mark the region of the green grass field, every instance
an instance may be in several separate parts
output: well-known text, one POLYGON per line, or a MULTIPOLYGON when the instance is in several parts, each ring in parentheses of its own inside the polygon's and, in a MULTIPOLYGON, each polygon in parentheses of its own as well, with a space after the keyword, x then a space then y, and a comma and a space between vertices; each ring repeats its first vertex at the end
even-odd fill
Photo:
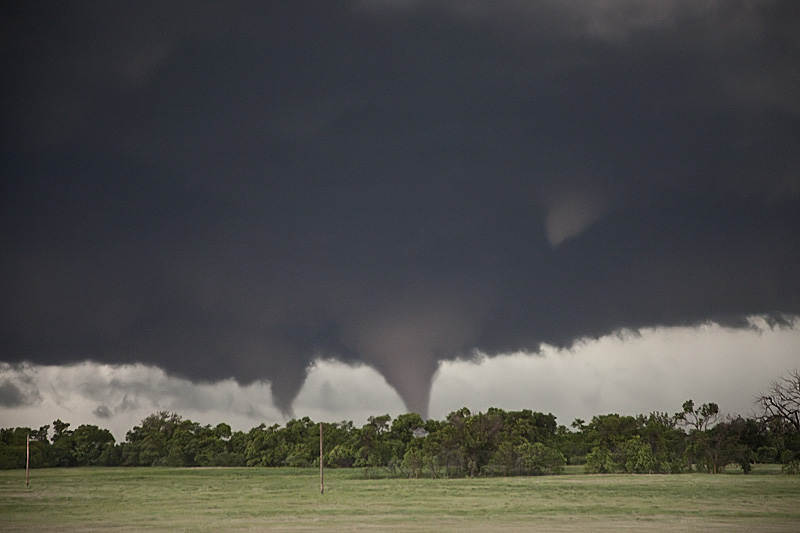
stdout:
POLYGON ((458 479, 368 479, 361 470, 326 470, 324 495, 320 495, 318 471, 310 469, 227 468, 223 469, 118 468, 48 469, 32 471, 31 486, 26 488, 24 471, 0 471, 0 531, 257 531, 261 530, 324 531, 378 530, 413 531, 515 530, 520 531, 702 531, 800 531, 800 477, 781 474, 777 466, 759 466, 750 477, 735 471, 719 475, 693 474, 671 475, 584 475, 579 468, 570 468, 565 475, 538 477, 458 479))

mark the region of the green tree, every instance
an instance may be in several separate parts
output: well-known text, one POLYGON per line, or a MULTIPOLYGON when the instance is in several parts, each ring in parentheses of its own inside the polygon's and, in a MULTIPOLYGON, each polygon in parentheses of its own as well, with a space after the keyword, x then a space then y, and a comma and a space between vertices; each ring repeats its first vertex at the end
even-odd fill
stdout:
POLYGON ((0 469, 16 469, 25 467, 26 447, 27 436, 32 431, 28 428, 4 428, 0 430, 0 469))
POLYGON ((389 415, 384 415, 379 417, 369 417, 368 423, 353 433, 353 448, 355 452, 355 466, 369 467, 374 468, 388 466, 392 456, 392 448, 387 437, 389 429, 389 415))
POLYGON ((558 426, 555 415, 550 414, 546 414, 529 410, 513 411, 506 412, 501 410, 489 409, 486 414, 498 413, 502 416, 504 432, 509 439, 516 444, 540 442, 546 444, 552 444, 555 440, 558 426))
POLYGON ((269 427, 262 424, 257 427, 250 430, 245 448, 245 460, 247 466, 254 466, 271 467, 280 465, 284 463, 287 453, 286 445, 279 425, 275 424, 269 427))
POLYGON ((287 466, 304 467, 318 464, 319 448, 319 429, 317 424, 312 421, 307 417, 287 422, 286 427, 280 432, 283 437, 286 453, 284 463, 287 466))
POLYGON ((59 419, 53 422, 54 433, 51 440, 57 466, 74 466, 76 462, 74 450, 74 443, 72 437, 72 431, 68 429, 70 425, 59 419))
POLYGON ((714 474, 722 472, 729 464, 736 463, 743 467, 745 473, 749 473, 750 455, 748 448, 741 441, 741 437, 745 430, 746 425, 744 420, 740 417, 735 417, 718 423, 713 427, 705 431, 696 431, 692 434, 697 438, 692 442, 692 447, 699 471, 714 474))
MULTIPOLYGON (((115 444, 115 439, 108 429, 102 429, 95 425, 80 425, 70 436, 72 456, 71 463, 77 466, 93 466, 101 464, 100 458, 108 448, 113 448, 115 444)), ((107 452, 106 459, 109 457, 107 452)))
POLYGON ((718 405, 712 402, 703 405, 699 408, 695 410, 693 400, 690 399, 683 403, 683 411, 675 415, 676 420, 697 431, 705 431, 717 421, 720 415, 718 405))
POLYGON ((473 416, 467 408, 449 414, 447 430, 443 430, 447 445, 453 450, 458 450, 457 454, 447 457, 447 466, 454 466, 453 462, 458 461, 458 466, 461 471, 472 477, 480 474, 493 456, 501 439, 503 427, 503 413, 499 410, 492 410, 484 414, 480 412, 473 416))
POLYGON ((173 435, 180 425, 182 420, 178 414, 165 411, 161 411, 144 418, 140 426, 134 426, 126 435, 126 441, 122 449, 122 463, 129 466, 150 466, 158 464, 167 458, 170 452, 170 442, 173 435))
POLYGON ((589 473, 660 473, 681 472, 684 462, 685 434, 676 427, 675 418, 663 413, 652 413, 648 416, 640 415, 636 417, 615 415, 603 415, 594 417, 591 423, 582 427, 586 442, 592 447, 586 458, 585 470, 589 473))
POLYGON ((392 449, 392 455, 397 458, 404 459, 406 449, 409 443, 416 438, 414 432, 423 429, 425 424, 420 415, 416 413, 408 413, 400 415, 392 421, 387 437, 387 439, 392 449))

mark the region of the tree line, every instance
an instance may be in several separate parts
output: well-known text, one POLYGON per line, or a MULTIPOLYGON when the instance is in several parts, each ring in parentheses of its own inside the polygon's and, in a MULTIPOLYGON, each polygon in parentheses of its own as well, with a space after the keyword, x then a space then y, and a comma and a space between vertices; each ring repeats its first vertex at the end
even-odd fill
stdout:
MULTIPOLYGON (((737 465, 747 474, 758 463, 783 463, 786 473, 800 472, 800 374, 796 371, 772 384, 770 391, 757 400, 763 414, 754 417, 722 416, 716 403, 697 405, 689 399, 679 412, 631 416, 612 414, 594 416, 588 423, 577 418, 569 427, 557 424, 556 416, 528 410, 510 411, 494 408, 475 414, 465 407, 449 414, 444 420, 424 420, 417 414, 371 416, 361 428, 351 422, 321 423, 325 443, 323 459, 326 468, 360 467, 375 474, 415 477, 497 476, 559 474, 567 464, 583 465, 586 473, 678 473, 692 471, 718 473, 730 465, 737 465)), ((270 426, 262 424, 247 431, 232 431, 228 424, 203 425, 164 410, 149 416, 127 433, 125 441, 117 443, 109 430, 83 424, 72 430, 70 424, 57 420, 50 424, 35 430, 24 428, 0 428, 0 469, 24 468, 28 435, 32 468, 86 466, 175 466, 318 467, 320 425, 306 417, 270 426)))

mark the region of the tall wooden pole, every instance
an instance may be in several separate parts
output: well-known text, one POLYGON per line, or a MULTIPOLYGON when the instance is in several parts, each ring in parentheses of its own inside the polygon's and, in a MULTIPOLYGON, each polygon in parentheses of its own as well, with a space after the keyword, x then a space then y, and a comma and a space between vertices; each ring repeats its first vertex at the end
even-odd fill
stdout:
POLYGON ((319 426, 320 430, 320 493, 324 495, 324 482, 323 473, 324 469, 323 460, 323 424, 320 422, 319 426))
POLYGON ((30 486, 29 485, 29 476, 30 454, 30 435, 28 432, 26 440, 26 487, 30 486))

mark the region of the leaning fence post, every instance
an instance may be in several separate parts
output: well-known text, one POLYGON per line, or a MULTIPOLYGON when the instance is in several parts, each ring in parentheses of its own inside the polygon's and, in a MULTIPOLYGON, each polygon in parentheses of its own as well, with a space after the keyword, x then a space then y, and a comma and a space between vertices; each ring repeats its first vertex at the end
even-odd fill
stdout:
POLYGON ((26 487, 30 486, 29 485, 29 478, 30 456, 30 435, 28 432, 26 439, 26 487))

